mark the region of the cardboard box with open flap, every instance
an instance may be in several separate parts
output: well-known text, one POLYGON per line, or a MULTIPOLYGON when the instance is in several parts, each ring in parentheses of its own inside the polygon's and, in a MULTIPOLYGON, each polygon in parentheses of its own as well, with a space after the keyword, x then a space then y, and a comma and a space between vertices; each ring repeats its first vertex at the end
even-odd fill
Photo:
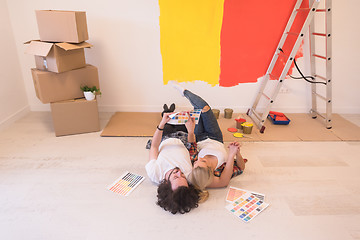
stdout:
POLYGON ((63 42, 61 43, 54 43, 44 42, 37 40, 32 40, 24 43, 28 46, 24 52, 35 56, 36 69, 45 70, 53 72, 59 73, 75 69, 84 67, 86 64, 85 57, 84 48, 89 48, 93 46, 86 42, 76 44, 63 42))

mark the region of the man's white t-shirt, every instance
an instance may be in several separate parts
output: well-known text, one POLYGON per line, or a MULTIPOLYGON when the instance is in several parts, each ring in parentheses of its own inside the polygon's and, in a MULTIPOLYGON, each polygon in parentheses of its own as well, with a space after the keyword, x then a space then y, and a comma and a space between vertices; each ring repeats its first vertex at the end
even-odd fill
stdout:
POLYGON ((158 184, 165 178, 165 174, 171 169, 177 167, 185 174, 186 179, 191 172, 192 168, 189 152, 182 142, 176 138, 170 138, 161 142, 159 149, 159 154, 157 159, 153 159, 148 162, 145 167, 150 180, 158 184))
POLYGON ((224 144, 218 141, 208 138, 204 140, 197 143, 198 151, 199 149, 198 157, 202 158, 207 155, 212 155, 217 157, 218 161, 217 166, 216 168, 220 167, 227 159, 227 152, 224 146, 224 144))

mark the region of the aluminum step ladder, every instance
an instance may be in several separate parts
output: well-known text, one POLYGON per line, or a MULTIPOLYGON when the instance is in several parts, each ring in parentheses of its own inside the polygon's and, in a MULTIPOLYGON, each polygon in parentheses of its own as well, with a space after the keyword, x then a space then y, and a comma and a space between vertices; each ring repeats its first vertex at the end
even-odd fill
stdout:
POLYGON ((247 111, 247 115, 251 117, 255 125, 260 129, 260 133, 264 133, 265 129, 264 123, 284 81, 287 74, 303 39, 306 31, 308 30, 311 22, 312 22, 314 15, 317 10, 320 0, 313 0, 311 4, 309 4, 309 8, 301 8, 302 0, 298 0, 295 4, 294 9, 289 19, 283 34, 280 40, 269 66, 265 75, 263 78, 259 91, 255 100, 251 108, 247 111), (306 18, 301 28, 300 32, 291 32, 294 21, 296 17, 298 12, 307 12, 306 18), (294 44, 290 53, 284 53, 282 49, 284 45, 288 36, 297 36, 296 40, 294 44), (281 72, 280 76, 276 76, 272 73, 275 65, 278 59, 282 58, 285 63, 281 72), (275 88, 270 95, 263 93, 271 77, 277 81, 275 88), (262 112, 260 112, 260 108, 257 110, 260 99, 265 101, 265 106, 262 112))
MULTIPOLYGON (((315 22, 316 18, 311 22, 310 27, 310 51, 311 75, 314 77, 316 82, 318 80, 326 82, 325 87, 322 87, 325 85, 318 85, 320 89, 320 87, 325 88, 326 97, 317 92, 317 84, 312 83, 311 85, 312 107, 310 111, 312 118, 316 118, 318 116, 322 117, 325 121, 325 125, 327 129, 332 129, 332 34, 331 30, 332 26, 332 0, 325 0, 324 9, 318 9, 319 14, 325 26, 324 32, 315 32, 315 22), (326 46, 324 55, 319 55, 316 51, 316 43, 315 38, 322 38, 325 42, 326 46), (325 65, 326 71, 325 76, 317 75, 316 68, 316 59, 319 59, 319 64, 325 65), (326 111, 325 115, 320 113, 317 108, 317 100, 318 98, 325 101, 326 106, 325 107, 326 111)), ((310 0, 310 3, 314 0, 310 0)))

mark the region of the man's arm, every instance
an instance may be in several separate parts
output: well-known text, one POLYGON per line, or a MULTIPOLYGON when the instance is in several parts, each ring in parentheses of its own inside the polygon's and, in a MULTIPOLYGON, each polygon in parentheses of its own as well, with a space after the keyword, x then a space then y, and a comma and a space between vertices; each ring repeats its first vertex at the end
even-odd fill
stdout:
POLYGON ((163 132, 164 131, 159 129, 164 129, 166 123, 170 120, 169 115, 173 114, 171 113, 164 113, 161 121, 157 127, 153 136, 151 145, 149 153, 149 160, 156 159, 157 159, 159 152, 159 145, 160 145, 163 133, 163 132))

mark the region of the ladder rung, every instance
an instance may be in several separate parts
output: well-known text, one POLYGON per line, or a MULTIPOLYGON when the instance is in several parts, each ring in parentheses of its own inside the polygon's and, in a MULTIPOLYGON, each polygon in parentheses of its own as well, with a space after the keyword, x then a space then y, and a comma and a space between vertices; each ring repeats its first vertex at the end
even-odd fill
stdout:
POLYGON ((327 35, 323 33, 312 33, 312 35, 321 36, 326 37, 327 35))
POLYGON ((268 96, 263 92, 262 91, 262 95, 268 99, 269 101, 270 99, 270 97, 268 96))
POLYGON ((312 55, 315 57, 321 58, 326 60, 326 57, 320 55, 314 54, 312 55))
POLYGON ((317 9, 316 12, 326 12, 326 9, 317 9))
POLYGON ((324 77, 316 74, 313 76, 321 79, 326 80, 328 79, 324 77))
POLYGON ((299 33, 292 32, 288 32, 285 34, 297 36, 301 34, 299 33))
POLYGON ((278 56, 284 57, 287 58, 290 56, 286 54, 285 53, 280 51, 278 54, 278 56))
POLYGON ((269 76, 273 77, 274 79, 279 80, 279 77, 274 75, 270 73, 269 72, 269 76))
POLYGON ((313 92, 313 94, 322 99, 326 101, 327 100, 326 97, 323 96, 315 92, 313 92))
POLYGON ((257 118, 260 122, 261 118, 258 113, 254 110, 252 112, 256 118, 257 118))
POLYGON ((316 114, 325 119, 326 119, 326 117, 322 115, 322 114, 317 111, 312 109, 311 111, 315 112, 316 114))
POLYGON ((296 11, 307 11, 311 9, 312 8, 298 8, 300 9, 296 9, 296 11))

